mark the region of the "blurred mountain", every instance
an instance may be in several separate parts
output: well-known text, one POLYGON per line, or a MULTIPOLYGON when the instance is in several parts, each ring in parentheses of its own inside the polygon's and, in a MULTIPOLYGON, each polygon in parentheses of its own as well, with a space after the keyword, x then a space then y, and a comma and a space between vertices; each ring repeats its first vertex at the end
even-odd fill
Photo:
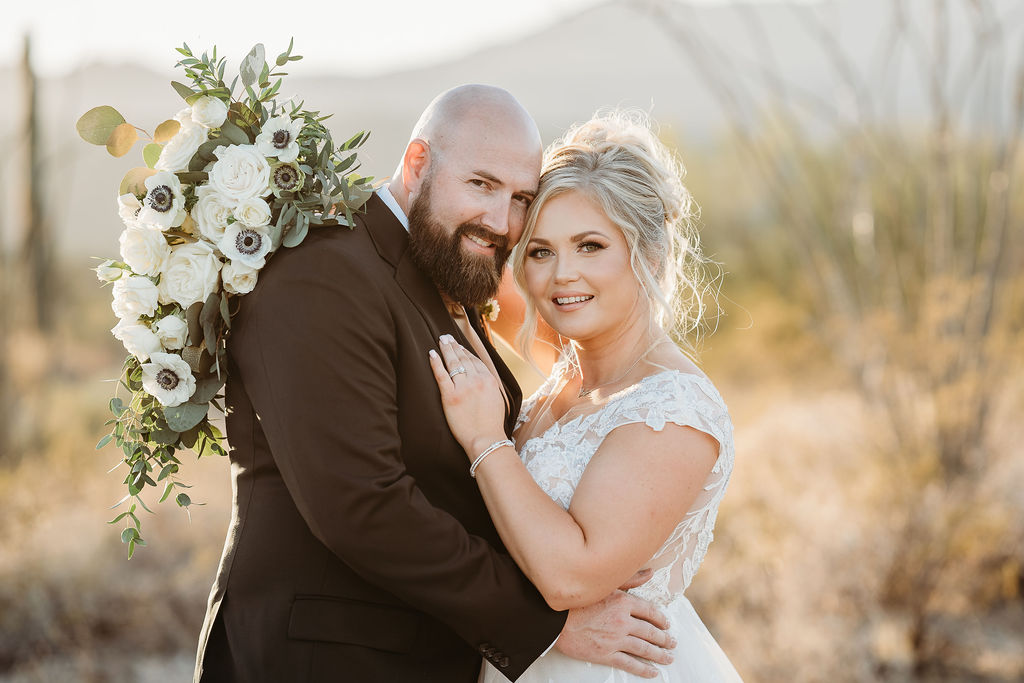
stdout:
MULTIPOLYGON (((382 178, 394 170, 415 117, 436 93, 462 82, 485 82, 507 87, 535 115, 547 143, 573 122, 585 119, 602 106, 632 106, 648 110, 686 155, 687 146, 712 144, 730 119, 752 118, 767 105, 773 89, 812 109, 835 112, 835 117, 854 116, 857 102, 883 92, 891 95, 870 111, 875 118, 924 123, 929 113, 927 70, 940 56, 928 52, 935 31, 947 31, 953 85, 970 74, 972 40, 979 27, 955 2, 947 25, 935 27, 932 0, 828 0, 819 3, 777 2, 690 5, 662 0, 611 0, 514 42, 493 46, 442 65, 373 77, 302 78, 302 62, 293 65, 282 92, 301 96, 309 108, 334 113, 331 127, 340 138, 367 127, 374 132, 363 153, 363 171, 382 178), (731 85, 743 84, 747 94, 734 111, 724 111, 714 93, 727 77, 731 85), (901 49, 890 34, 901 13, 918 41, 901 49), (831 58, 839 53, 846 62, 841 65, 831 58), (675 39, 663 28, 675 25, 675 39), (718 65, 708 70, 698 65, 708 62, 718 65)), ((81 263, 90 255, 113 254, 121 227, 114 205, 117 183, 130 166, 141 165, 141 145, 119 160, 78 140, 73 124, 84 111, 101 104, 115 105, 130 122, 150 130, 184 105, 167 83, 180 75, 171 68, 176 55, 168 45, 168 69, 157 74, 130 64, 89 64, 64 77, 41 81, 40 99, 52 219, 60 225, 61 252, 81 263)), ((1023 42, 1021 2, 995 1, 1003 43, 1016 51, 1023 42)), ((8 147, 18 139, 19 107, 0 108, 0 140, 8 147)), ((19 222, 17 203, 8 200, 0 210, 0 230, 9 244, 19 222)), ((0 182, 7 197, 20 186, 20 172, 10 156, 0 168, 0 182)), ((19 74, 10 67, 0 71, 0 88, 16 101, 20 98, 19 74)), ((999 111, 962 112, 966 119, 985 121, 1002 115, 999 111)))

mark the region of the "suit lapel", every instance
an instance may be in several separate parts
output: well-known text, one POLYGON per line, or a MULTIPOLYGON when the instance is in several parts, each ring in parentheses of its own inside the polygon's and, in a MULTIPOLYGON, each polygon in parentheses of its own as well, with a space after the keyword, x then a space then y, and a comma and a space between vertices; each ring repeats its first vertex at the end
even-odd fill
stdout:
MULTIPOLYGON (((449 313, 439 292, 431 280, 413 261, 408 250, 408 234, 403 225, 382 200, 375 194, 368 200, 366 212, 361 218, 380 256, 394 267, 396 282, 410 300, 430 331, 435 348, 440 335, 450 334, 473 354, 473 346, 465 337, 449 313)), ((521 390, 512 373, 491 343, 478 312, 474 309, 465 308, 469 321, 484 345, 505 387, 509 400, 505 421, 506 431, 510 434, 520 407, 522 395, 521 390)))
POLYGON ((466 306, 465 311, 471 326, 480 338, 492 361, 507 392, 509 403, 505 424, 506 433, 511 434, 521 406, 522 396, 522 391, 509 367, 505 363, 491 342, 490 336, 478 311, 466 306))

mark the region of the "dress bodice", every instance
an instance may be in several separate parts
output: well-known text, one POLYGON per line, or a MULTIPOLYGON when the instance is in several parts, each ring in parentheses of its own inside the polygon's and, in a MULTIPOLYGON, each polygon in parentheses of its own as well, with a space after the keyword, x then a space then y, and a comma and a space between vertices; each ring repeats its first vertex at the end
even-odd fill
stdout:
MULTIPOLYGON (((518 444, 521 457, 532 477, 554 501, 568 511, 574 493, 585 469, 607 435, 619 426, 642 423, 659 432, 669 423, 690 427, 712 436, 719 444, 718 458, 694 503, 646 566, 655 570, 649 582, 629 592, 663 605, 685 592, 702 561, 711 542, 719 504, 724 494, 734 463, 732 426, 725 403, 711 382, 704 376, 677 370, 665 370, 648 376, 631 386, 608 397, 596 411, 573 416, 567 414, 543 431, 518 444)), ((561 361, 537 392, 524 402, 516 432, 517 437, 530 431, 523 426, 538 416, 534 415, 560 384, 568 366, 561 361)))

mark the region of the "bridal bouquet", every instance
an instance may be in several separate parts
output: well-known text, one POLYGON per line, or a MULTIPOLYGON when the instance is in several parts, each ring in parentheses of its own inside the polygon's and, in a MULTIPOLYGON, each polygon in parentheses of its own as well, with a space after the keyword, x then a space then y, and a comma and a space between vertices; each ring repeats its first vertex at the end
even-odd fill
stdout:
POLYGON ((125 523, 121 537, 130 558, 142 540, 136 502, 149 511, 141 496, 147 487, 163 487, 161 502, 172 496, 186 511, 191 501, 179 476, 182 450, 224 455, 223 436, 210 419, 210 406, 223 412, 221 391, 226 373, 226 341, 236 298, 253 290, 262 268, 279 248, 299 246, 312 226, 352 226, 353 215, 372 194, 371 178, 357 175, 356 149, 368 138, 363 132, 336 146, 320 112, 304 110, 303 104, 277 100, 284 75, 274 70, 298 59, 291 46, 269 66, 262 45, 256 45, 239 66, 239 76, 225 85, 226 60, 214 50, 196 57, 186 44, 178 50, 188 83, 171 82, 188 106, 156 127, 152 136, 131 124, 112 106, 95 107, 78 119, 77 131, 89 143, 105 146, 115 158, 127 154, 142 135, 150 141, 141 150, 146 166, 130 169, 121 182, 116 205, 125 228, 120 237, 120 258, 108 260, 95 269, 100 280, 112 284, 112 308, 119 321, 111 331, 128 352, 117 393, 110 403, 112 430, 97 444, 97 450, 112 442, 123 451, 127 495, 113 507, 131 502, 110 524, 125 523))

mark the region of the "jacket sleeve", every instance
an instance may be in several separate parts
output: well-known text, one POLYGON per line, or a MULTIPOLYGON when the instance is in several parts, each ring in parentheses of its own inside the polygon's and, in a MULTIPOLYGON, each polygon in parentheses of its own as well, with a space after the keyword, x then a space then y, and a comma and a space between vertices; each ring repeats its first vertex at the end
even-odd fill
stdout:
POLYGON ((336 251, 305 246, 275 258, 286 260, 260 275, 266 278, 232 335, 232 353, 284 481, 296 505, 314 535, 363 578, 443 622, 513 679, 551 646, 564 624, 566 613, 552 611, 507 554, 499 553, 483 539, 469 534, 456 519, 427 500, 403 465, 398 425, 396 360, 398 343, 392 315, 379 291, 354 269, 338 262, 336 251))

